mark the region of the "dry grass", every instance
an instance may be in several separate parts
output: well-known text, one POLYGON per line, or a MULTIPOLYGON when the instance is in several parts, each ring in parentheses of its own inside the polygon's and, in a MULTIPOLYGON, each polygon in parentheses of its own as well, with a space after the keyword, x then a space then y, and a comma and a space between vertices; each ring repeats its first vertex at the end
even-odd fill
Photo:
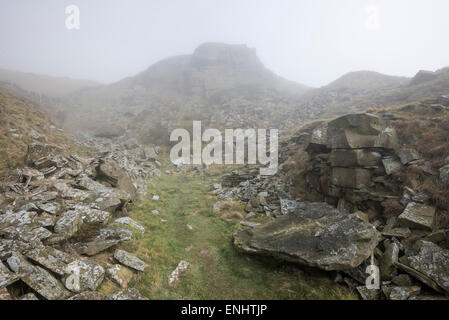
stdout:
POLYGON ((60 147, 68 153, 73 153, 75 152, 83 154, 87 151, 76 144, 59 130, 50 128, 52 124, 50 120, 41 112, 24 101, 0 89, 0 170, 22 166, 26 153, 28 144, 32 142, 45 143, 52 144, 60 147), (40 136, 39 140, 34 140, 30 135, 31 130, 35 130, 40 136))

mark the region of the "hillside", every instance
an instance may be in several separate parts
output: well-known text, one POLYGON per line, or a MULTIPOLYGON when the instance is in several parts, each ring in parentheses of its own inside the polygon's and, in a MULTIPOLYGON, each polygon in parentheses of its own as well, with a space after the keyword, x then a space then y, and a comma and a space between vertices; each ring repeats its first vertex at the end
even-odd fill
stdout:
POLYGON ((24 160, 27 150, 28 143, 36 142, 52 144, 57 146, 64 150, 76 150, 80 148, 70 139, 40 111, 33 106, 21 99, 1 89, 0 90, 0 170, 8 168, 14 168, 23 165, 24 160))
POLYGON ((38 74, 21 72, 3 69, 0 69, 0 82, 4 82, 8 84, 16 85, 26 91, 30 91, 39 94, 55 97, 60 97, 84 88, 98 86, 99 84, 93 81, 85 80, 73 79, 65 77, 56 77, 38 74))
POLYGON ((264 67, 254 50, 242 45, 230 45, 214 43, 207 43, 198 47, 192 55, 177 56, 158 62, 139 74, 110 85, 80 91, 66 98, 67 127, 72 129, 79 128, 78 124, 82 123, 85 129, 95 130, 99 127, 114 125, 138 130, 144 135, 158 124, 168 134, 169 129, 183 125, 183 122, 193 119, 201 120, 217 127, 226 126, 230 127, 267 126, 276 126, 285 121, 284 115, 289 111, 293 110, 299 98, 308 88, 302 85, 283 79, 264 67), (98 111, 95 115, 90 113, 93 107, 98 111))
POLYGON ((328 85, 324 87, 307 92, 302 98, 302 101, 298 107, 300 109, 305 109, 309 108, 314 110, 319 114, 315 119, 332 117, 362 111, 368 108, 373 107, 399 106, 408 103, 417 101, 435 96, 447 94, 449 89, 449 68, 444 68, 435 72, 421 71, 413 78, 397 77, 385 75, 379 73, 367 71, 352 72, 347 74, 328 85))

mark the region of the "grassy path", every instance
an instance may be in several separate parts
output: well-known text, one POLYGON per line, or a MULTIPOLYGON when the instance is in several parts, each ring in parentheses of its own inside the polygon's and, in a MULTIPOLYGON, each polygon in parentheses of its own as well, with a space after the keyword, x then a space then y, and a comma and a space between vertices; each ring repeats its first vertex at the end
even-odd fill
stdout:
POLYGON ((141 293, 151 299, 350 299, 355 297, 348 289, 335 284, 327 278, 315 278, 311 279, 306 276, 281 271, 279 267, 271 266, 235 252, 231 242, 232 235, 240 226, 230 224, 216 217, 212 211, 212 207, 216 199, 209 191, 211 183, 218 181, 220 176, 212 174, 203 176, 193 175, 165 175, 148 185, 148 198, 137 203, 130 216, 146 227, 145 234, 136 234, 135 238, 124 245, 124 249, 135 253, 150 265, 145 272, 135 276, 129 286, 138 288, 141 293), (189 262, 190 266, 180 277, 179 281, 173 286, 169 285, 168 278, 181 260, 189 262), (151 200, 152 193, 161 196, 159 201, 151 200), (158 210, 160 215, 152 215, 151 210, 158 210), (191 225, 193 230, 188 229, 187 225, 191 225))

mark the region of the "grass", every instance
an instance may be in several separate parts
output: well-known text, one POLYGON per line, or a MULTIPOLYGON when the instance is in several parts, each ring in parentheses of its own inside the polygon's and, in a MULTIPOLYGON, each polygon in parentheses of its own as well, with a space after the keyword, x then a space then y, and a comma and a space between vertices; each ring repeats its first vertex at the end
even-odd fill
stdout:
POLYGON ((130 216, 147 228, 144 234, 135 233, 133 240, 123 245, 125 250, 135 253, 149 265, 146 271, 135 276, 130 283, 130 287, 135 287, 145 296, 151 299, 309 299, 355 299, 356 295, 347 288, 336 284, 326 276, 312 277, 285 272, 276 264, 259 261, 237 252, 232 245, 232 234, 241 228, 238 224, 231 224, 222 220, 212 212, 213 205, 217 200, 209 191, 210 184, 219 180, 220 173, 204 175, 193 174, 165 175, 156 181, 150 182, 147 197, 136 204, 130 216), (171 287, 168 282, 169 276, 181 260, 189 261, 190 267, 180 276, 180 280, 171 287), (161 196, 159 201, 151 200, 153 193, 161 196), (158 210, 161 214, 157 216, 151 214, 151 210, 158 210), (189 230, 187 225, 191 225, 194 230, 189 230))

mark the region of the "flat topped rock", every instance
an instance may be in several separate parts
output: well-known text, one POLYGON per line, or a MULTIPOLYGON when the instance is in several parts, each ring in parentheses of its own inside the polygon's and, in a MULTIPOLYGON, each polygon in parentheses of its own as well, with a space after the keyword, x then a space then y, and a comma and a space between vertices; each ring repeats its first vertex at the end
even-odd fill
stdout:
POLYGON ((435 207, 428 206, 426 205, 413 202, 410 202, 402 213, 398 218, 398 221, 401 226, 406 227, 414 228, 415 229, 432 230, 434 224, 436 211, 435 207))
POLYGON ((234 235, 234 244, 238 249, 248 253, 266 255, 282 260, 293 262, 329 271, 334 270, 349 270, 357 267, 371 255, 381 238, 380 233, 370 224, 364 221, 355 215, 350 215, 344 211, 340 211, 324 203, 309 203, 305 202, 303 206, 298 207, 295 211, 254 229, 243 231, 234 235))
POLYGON ((394 149, 398 146, 397 137, 394 129, 387 127, 386 122, 374 115, 365 113, 361 114, 352 114, 343 116, 332 121, 328 124, 327 136, 328 141, 327 144, 330 149, 352 149, 375 148, 383 148, 394 149))

